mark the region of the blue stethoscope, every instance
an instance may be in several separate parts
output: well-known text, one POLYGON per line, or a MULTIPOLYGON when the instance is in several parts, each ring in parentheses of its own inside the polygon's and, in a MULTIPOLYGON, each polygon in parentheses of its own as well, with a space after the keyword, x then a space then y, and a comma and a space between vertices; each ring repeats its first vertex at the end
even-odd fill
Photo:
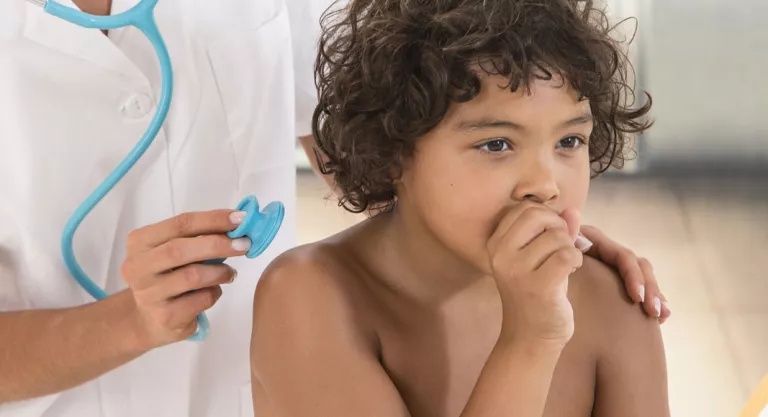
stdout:
MULTIPOLYGON (((155 22, 154 11, 158 0, 140 0, 136 6, 120 14, 112 16, 94 16, 60 4, 52 0, 26 0, 42 7, 49 14, 86 28, 108 30, 131 26, 136 27, 148 38, 156 52, 160 64, 162 80, 161 94, 157 110, 147 130, 138 143, 129 154, 80 206, 71 217, 65 227, 62 238, 62 251, 65 263, 75 280, 92 296, 99 301, 109 295, 88 277, 77 261, 73 249, 73 240, 76 230, 84 219, 109 191, 119 182, 141 157, 153 142, 164 122, 169 111, 173 89, 173 75, 170 57, 162 36, 155 22)), ((251 259, 261 254, 270 244, 280 228, 284 215, 284 205, 279 202, 271 202, 260 213, 257 199, 251 195, 241 201, 236 210, 247 212, 246 218, 236 230, 228 233, 229 238, 249 237, 252 243, 251 247, 246 256, 251 259)), ((187 340, 200 341, 207 339, 210 325, 204 312, 197 317, 197 332, 187 340)), ((205 263, 222 263, 226 259, 215 259, 205 263)))

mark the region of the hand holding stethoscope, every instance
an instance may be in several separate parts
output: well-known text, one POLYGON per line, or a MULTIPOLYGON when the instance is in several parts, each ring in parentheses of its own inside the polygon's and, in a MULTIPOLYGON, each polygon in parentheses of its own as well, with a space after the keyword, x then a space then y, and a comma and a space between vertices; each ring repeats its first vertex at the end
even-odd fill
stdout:
MULTIPOLYGON (((173 92, 173 72, 170 57, 164 41, 155 21, 154 12, 158 0, 140 0, 136 6, 122 13, 112 16, 95 16, 57 3, 53 0, 27 0, 44 8, 45 12, 86 28, 108 30, 131 26, 136 27, 147 37, 156 52, 161 70, 162 85, 158 108, 145 133, 131 152, 78 208, 65 226, 62 238, 62 251, 65 263, 73 277, 90 295, 99 300, 109 295, 102 289, 94 284, 76 260, 73 247, 74 236, 77 229, 85 218, 94 208, 137 162, 153 142, 167 117, 173 92)), ((284 214, 284 206, 279 202, 271 202, 261 213, 255 196, 247 196, 238 206, 236 210, 244 213, 240 223, 235 230, 227 229, 219 232, 227 232, 229 239, 247 238, 250 242, 250 249, 243 253, 250 258, 256 257, 268 247, 279 230, 284 214)), ((197 330, 188 340, 199 341, 206 339, 209 329, 209 325, 205 313, 200 313, 197 317, 197 330)), ((222 263, 225 259, 220 257, 210 260, 193 258, 186 261, 208 264, 222 263)))

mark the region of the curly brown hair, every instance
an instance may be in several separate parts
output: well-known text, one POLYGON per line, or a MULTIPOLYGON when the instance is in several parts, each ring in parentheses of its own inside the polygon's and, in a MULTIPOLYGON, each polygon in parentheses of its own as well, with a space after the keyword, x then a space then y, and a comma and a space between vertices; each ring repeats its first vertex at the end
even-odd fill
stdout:
POLYGON ((315 70, 319 101, 313 119, 313 132, 317 140, 315 153, 323 173, 333 175, 342 193, 339 203, 352 212, 390 208, 395 199, 394 179, 401 173, 403 161, 412 154, 416 140, 434 128, 443 118, 452 102, 466 102, 477 96, 480 90, 479 68, 488 74, 508 77, 510 91, 529 87, 532 80, 559 76, 590 102, 595 125, 588 145, 594 176, 612 167, 623 167, 625 145, 630 134, 644 131, 651 125, 644 117, 650 110, 652 98, 648 94, 644 105, 633 109, 635 94, 627 82, 628 61, 618 42, 610 35, 615 26, 610 25, 605 12, 595 7, 591 1, 563 0, 350 0, 343 9, 327 10, 320 22, 323 28, 315 70))

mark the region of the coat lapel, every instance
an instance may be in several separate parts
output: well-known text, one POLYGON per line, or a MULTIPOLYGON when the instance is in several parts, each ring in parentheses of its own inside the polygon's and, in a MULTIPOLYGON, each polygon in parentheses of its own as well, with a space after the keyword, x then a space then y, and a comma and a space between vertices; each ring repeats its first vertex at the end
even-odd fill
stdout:
MULTIPOLYGON (((39 7, 27 4, 26 22, 24 33, 27 38, 51 48, 85 60, 114 72, 122 74, 132 78, 137 77, 144 77, 141 72, 101 31, 94 29, 86 29, 54 16, 47 14, 39 7)), ((77 8, 71 0, 57 0, 64 6, 77 8)))

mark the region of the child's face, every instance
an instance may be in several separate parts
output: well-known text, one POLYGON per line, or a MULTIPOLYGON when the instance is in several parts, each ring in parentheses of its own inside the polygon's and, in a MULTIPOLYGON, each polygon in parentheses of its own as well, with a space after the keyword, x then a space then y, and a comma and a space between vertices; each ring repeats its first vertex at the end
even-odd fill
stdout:
POLYGON ((528 94, 523 88, 514 93, 499 87, 507 85, 508 79, 498 76, 484 76, 480 95, 469 102, 454 105, 440 124, 417 142, 414 156, 405 164, 401 180, 397 183, 400 209, 414 212, 439 240, 467 262, 485 270, 488 259, 486 244, 501 219, 508 210, 524 200, 536 201, 559 213, 568 208, 582 209, 587 196, 590 176, 590 163, 587 143, 593 127, 588 100, 578 101, 578 94, 560 80, 534 81, 528 94))

